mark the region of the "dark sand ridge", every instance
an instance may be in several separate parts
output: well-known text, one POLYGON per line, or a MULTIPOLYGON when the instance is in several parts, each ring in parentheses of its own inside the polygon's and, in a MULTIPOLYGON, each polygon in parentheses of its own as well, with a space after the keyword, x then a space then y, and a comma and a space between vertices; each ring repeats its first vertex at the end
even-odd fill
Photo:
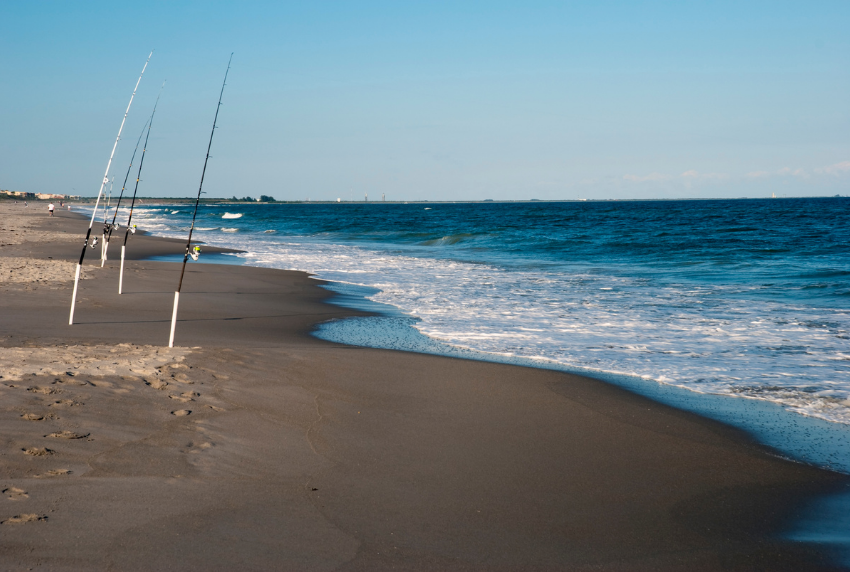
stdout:
MULTIPOLYGON (((559 372, 333 344, 308 336, 315 322, 359 313, 326 304, 328 294, 303 273, 243 267, 193 264, 187 272, 175 343, 198 348, 156 369, 129 375, 39 375, 0 381, 0 434, 3 440, 0 557, 1 569, 88 570, 554 570, 826 570, 828 560, 813 547, 775 539, 808 499, 843 485, 846 477, 778 459, 724 425, 666 407, 595 380, 559 372)), ((115 344, 166 345, 178 263, 128 262, 124 296, 116 295, 119 242, 113 239, 112 260, 81 283, 75 326, 66 325, 72 282, 25 287, 0 285, 0 347, 115 344)), ((78 241, 0 246, 0 256, 77 259, 78 241)), ((132 257, 183 251, 181 242, 135 236, 129 251, 132 257)), ((72 230, 82 238, 86 224, 65 214, 37 220, 41 232, 72 230)))

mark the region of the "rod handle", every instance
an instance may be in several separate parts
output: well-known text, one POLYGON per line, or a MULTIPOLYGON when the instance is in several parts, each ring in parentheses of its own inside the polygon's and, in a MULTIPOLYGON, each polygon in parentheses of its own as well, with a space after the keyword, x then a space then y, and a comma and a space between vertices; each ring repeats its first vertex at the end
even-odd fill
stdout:
POLYGON ((180 291, 175 291, 173 310, 172 317, 170 334, 169 343, 169 348, 173 347, 174 338, 175 334, 176 323, 180 291))

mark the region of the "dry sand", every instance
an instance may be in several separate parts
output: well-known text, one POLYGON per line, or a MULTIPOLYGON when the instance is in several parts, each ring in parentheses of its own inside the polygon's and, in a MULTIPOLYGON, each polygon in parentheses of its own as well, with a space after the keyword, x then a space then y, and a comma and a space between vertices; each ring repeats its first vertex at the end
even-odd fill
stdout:
MULTIPOLYGON (((817 547, 778 538, 808 499, 846 484, 845 477, 777 458, 729 427, 661 405, 592 379, 550 371, 332 344, 308 336, 315 323, 357 313, 326 304, 328 294, 302 273, 240 267, 192 264, 187 271, 177 332, 178 350, 165 351, 178 264, 129 261, 123 296, 117 296, 117 265, 90 269, 95 278, 81 283, 75 326, 67 326, 70 283, 52 289, 0 290, 0 491, 0 569, 91 570, 827 570, 829 557, 817 547)), ((75 261, 79 245, 66 241, 35 241, 0 248, 0 256, 75 261)), ((132 258, 183 250, 181 243, 136 235, 127 251, 132 258)), ((85 222, 62 213, 57 218, 36 220, 31 231, 85 233, 85 222)))
POLYGON ((38 226, 42 217, 47 216, 47 205, 34 202, 32 206, 24 207, 22 203, 17 204, 7 201, 0 201, 0 246, 19 244, 26 242, 45 242, 78 241, 81 246, 83 237, 75 233, 61 232, 53 232, 42 229, 37 232, 29 232, 33 226, 38 226))
POLYGON ((110 345, 27 347, 0 347, 0 379, 7 381, 16 381, 28 376, 86 375, 91 376, 117 375, 122 376, 155 376, 159 374, 159 368, 164 365, 181 361, 189 351, 185 348, 173 348, 153 346, 137 346, 130 344, 110 345))
MULTIPOLYGON (((12 284, 23 284, 32 285, 73 281, 76 266, 75 262, 55 260, 44 260, 28 257, 0 257, 0 286, 12 284)), ((91 274, 87 269, 81 273, 81 279, 91 278, 91 274)))
MULTIPOLYGON (((81 246, 84 236, 78 233, 68 232, 66 228, 59 230, 32 230, 48 218, 46 206, 35 202, 29 207, 6 200, 0 202, 0 248, 25 243, 68 243, 75 242, 81 246)), ((61 282, 73 281, 76 263, 69 260, 56 260, 46 257, 14 256, 3 256, 4 252, 0 250, 0 287, 17 286, 31 287, 44 286, 54 286, 61 282)), ((90 274, 84 271, 81 275, 82 279, 88 278, 90 274)))

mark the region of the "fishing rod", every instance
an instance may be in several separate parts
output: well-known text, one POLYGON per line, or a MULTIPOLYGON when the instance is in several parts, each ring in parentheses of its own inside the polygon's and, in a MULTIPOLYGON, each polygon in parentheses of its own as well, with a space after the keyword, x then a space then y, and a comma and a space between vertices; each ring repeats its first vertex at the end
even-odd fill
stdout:
MULTIPOLYGON (((108 252, 108 246, 113 229, 117 228, 116 219, 120 206, 124 191, 125 191, 128 178, 132 168, 134 159, 148 124, 147 121, 144 125, 139 137, 129 164, 115 210, 113 214, 113 218, 111 223, 107 223, 106 218, 104 220, 105 248, 108 252)), ((106 257, 106 253, 104 253, 104 258, 106 257)))
POLYGON ((122 292, 125 253, 128 237, 131 232, 135 234, 135 227, 131 225, 132 218, 135 201, 140 180, 140 175, 143 167, 146 150, 153 121, 160 96, 165 84, 164 81, 156 101, 151 115, 147 125, 147 132, 140 162, 128 217, 127 228, 121 250, 121 259, 119 277, 119 286, 118 290, 119 296, 122 292))
MULTIPOLYGON (((233 53, 231 53, 221 90, 207 151, 201 178, 197 197, 183 261, 178 287, 175 293, 169 342, 169 347, 173 347, 179 299, 187 261, 190 254, 191 241, 196 217, 207 165, 212 142, 216 127, 218 115, 222 100, 224 89, 232 60, 233 53)), ((197 260, 198 254, 196 246, 196 252, 192 253, 193 260, 197 260)))
MULTIPOLYGON (((153 49, 147 59, 135 86, 120 126, 106 169, 101 185, 82 249, 80 258, 76 268, 75 278, 69 320, 69 325, 73 325, 74 313, 79 280, 83 261, 86 253, 86 249, 89 245, 89 240, 92 228, 96 215, 97 210, 102 194, 105 185, 108 181, 108 173, 128 114, 140 82, 148 64, 152 56, 153 49)), ((96 246, 97 238, 95 238, 91 246, 96 246)))

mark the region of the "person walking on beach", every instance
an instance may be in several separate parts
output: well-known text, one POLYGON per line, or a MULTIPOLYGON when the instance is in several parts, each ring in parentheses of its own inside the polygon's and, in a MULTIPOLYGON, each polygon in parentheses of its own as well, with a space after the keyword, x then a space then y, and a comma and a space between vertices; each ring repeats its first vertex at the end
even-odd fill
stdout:
POLYGON ((52 202, 48 204, 49 216, 53 217, 54 215, 54 210, 55 206, 52 202))

